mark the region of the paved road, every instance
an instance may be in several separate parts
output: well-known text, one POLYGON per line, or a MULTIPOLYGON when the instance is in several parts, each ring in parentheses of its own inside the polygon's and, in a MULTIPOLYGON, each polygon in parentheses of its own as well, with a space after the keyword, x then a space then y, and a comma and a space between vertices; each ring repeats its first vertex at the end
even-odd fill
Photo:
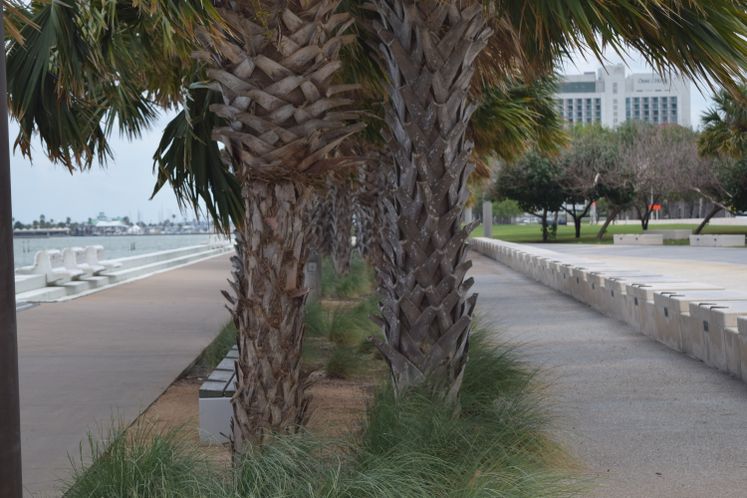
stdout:
POLYGON ((24 485, 29 496, 53 497, 59 495, 60 480, 69 477, 70 467, 68 455, 76 456, 81 442, 89 431, 110 426, 113 419, 129 423, 160 395, 212 340, 228 319, 220 289, 225 288, 230 266, 227 255, 214 258, 67 302, 42 305, 19 312, 18 318, 22 438, 24 485))
POLYGON ((720 497, 747 497, 747 385, 653 341, 624 324, 608 318, 577 302, 480 255, 473 255, 479 313, 499 325, 509 339, 525 344, 524 350, 530 363, 543 367, 544 377, 550 384, 549 397, 557 415, 556 422, 560 439, 584 465, 594 484, 588 495, 602 497, 720 497))

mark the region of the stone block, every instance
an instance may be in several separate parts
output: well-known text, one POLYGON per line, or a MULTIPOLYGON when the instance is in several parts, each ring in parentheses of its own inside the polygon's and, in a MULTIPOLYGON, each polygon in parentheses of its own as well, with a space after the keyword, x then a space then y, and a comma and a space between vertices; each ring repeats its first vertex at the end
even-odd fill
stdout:
POLYGON ((649 337, 653 337, 655 333, 655 318, 654 293, 660 291, 703 290, 722 290, 722 288, 713 285, 694 282, 647 282, 645 283, 635 283, 626 285, 626 307, 625 314, 627 323, 649 337))
POLYGON ((655 234, 647 233, 645 234, 618 234, 614 235, 613 240, 615 245, 663 245, 664 237, 660 234, 655 234))
POLYGON ((730 375, 741 379, 741 339, 738 330, 732 327, 726 327, 723 332, 723 343, 726 360, 727 370, 730 375))
POLYGON ((228 442, 231 431, 230 425, 233 414, 230 397, 224 397, 202 398, 199 399, 199 433, 201 441, 213 443, 223 443, 228 442))
POLYGON ((625 314, 626 288, 626 282, 636 280, 659 277, 659 275, 651 274, 637 270, 604 270, 602 271, 595 271, 591 280, 591 287, 589 290, 588 301, 591 306, 601 312, 609 316, 619 320, 624 320, 625 314))
POLYGON ((658 234, 662 235, 664 241, 671 240, 688 240, 692 232, 690 229, 669 229, 667 230, 649 230, 648 233, 651 234, 658 234))
POLYGON ((727 290, 688 290, 684 291, 662 291, 654 293, 654 314, 655 326, 654 337, 672 349, 679 351, 683 351, 683 330, 685 334, 689 331, 690 303, 703 303, 723 301, 747 301, 747 293, 727 290))
POLYGON ((689 237, 691 246, 706 247, 745 247, 745 235, 727 234, 729 235, 711 234, 705 235, 692 235, 689 237))
POLYGON ((704 303, 690 303, 691 322, 689 334, 693 341, 695 347, 692 355, 702 360, 707 364, 724 371, 728 371, 734 375, 741 377, 740 345, 739 338, 732 335, 727 335, 726 330, 730 329, 738 334, 738 318, 747 315, 747 300, 733 301, 727 300, 704 303))

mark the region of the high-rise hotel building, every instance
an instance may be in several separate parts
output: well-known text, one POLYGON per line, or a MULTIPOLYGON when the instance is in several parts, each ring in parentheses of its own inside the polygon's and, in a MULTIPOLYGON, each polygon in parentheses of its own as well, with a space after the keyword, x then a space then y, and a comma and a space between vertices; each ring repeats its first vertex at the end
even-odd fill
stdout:
POLYGON ((690 127, 690 82, 675 75, 664 77, 654 73, 635 73, 626 76, 624 64, 601 67, 597 72, 563 76, 555 96, 557 109, 559 113, 569 125, 598 123, 606 127, 615 127, 630 119, 659 124, 676 123, 686 127, 690 127))

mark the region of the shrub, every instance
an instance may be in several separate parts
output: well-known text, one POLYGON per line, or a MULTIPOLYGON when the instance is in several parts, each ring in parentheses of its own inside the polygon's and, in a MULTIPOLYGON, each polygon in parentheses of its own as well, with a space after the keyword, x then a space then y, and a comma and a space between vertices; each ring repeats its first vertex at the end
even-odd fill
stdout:
POLYGON ((87 449, 93 463, 86 465, 82 445, 79 461, 74 463, 73 479, 63 494, 67 498, 151 498, 204 497, 221 496, 224 490, 222 484, 203 458, 182 439, 177 431, 164 432, 155 430, 152 426, 135 426, 128 431, 121 429, 113 430, 99 440, 89 433, 87 449))
MULTIPOLYGON (((544 435, 548 420, 543 398, 534 385, 534 373, 520 363, 511 347, 490 342, 487 331, 478 331, 473 337, 458 410, 421 390, 413 390, 396 400, 390 387, 382 389, 370 408, 363 434, 345 441, 322 441, 306 433, 274 437, 265 447, 251 449, 227 476, 212 469, 173 433, 136 432, 132 434, 115 433, 108 448, 90 439, 93 465, 76 467, 74 478, 65 495, 69 497, 157 498, 186 497, 309 497, 344 498, 401 496, 410 498, 443 497, 529 497, 572 496, 580 493, 580 488, 559 465, 565 455, 544 435)), ((355 353, 349 349, 337 346, 327 366, 330 374, 343 375, 356 367, 355 353)))
POLYGON ((201 372, 209 373, 213 369, 222 361, 230 349, 237 344, 237 331, 232 321, 223 328, 219 334, 213 341, 199 356, 195 364, 195 369, 201 372))
POLYGON ((322 280, 321 278, 322 295, 326 297, 341 298, 348 299, 358 297, 371 292, 373 288, 372 272, 364 260, 355 253, 351 259, 351 268, 347 275, 336 275, 332 265, 329 259, 325 258, 322 263, 322 280))
POLYGON ((340 379, 347 379, 356 371, 358 363, 360 361, 355 352, 345 347, 337 346, 332 352, 331 356, 328 361, 325 369, 328 377, 340 379))

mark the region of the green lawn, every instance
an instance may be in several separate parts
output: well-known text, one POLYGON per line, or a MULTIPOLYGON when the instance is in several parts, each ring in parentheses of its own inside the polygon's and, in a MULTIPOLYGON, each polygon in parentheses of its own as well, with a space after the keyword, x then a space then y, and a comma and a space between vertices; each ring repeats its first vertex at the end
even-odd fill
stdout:
MULTIPOLYGON (((576 239, 574 235, 574 229, 572 225, 559 226, 556 239, 548 242, 553 243, 593 243, 612 244, 613 234, 635 234, 644 233, 639 225, 611 225, 602 241, 596 240, 596 235, 601 225, 593 225, 583 224, 580 238, 576 239)), ((541 228, 539 224, 528 224, 526 225, 493 225, 493 238, 498 238, 509 242, 528 243, 542 243, 541 228)), ((741 226, 707 226, 703 233, 736 234, 747 234, 747 227, 741 226)), ((684 229, 694 230, 698 225, 678 224, 651 224, 649 230, 684 229)), ((472 233, 472 237, 484 236, 484 230, 481 224, 472 233)), ((675 245, 682 244, 682 242, 673 241, 675 245)))

